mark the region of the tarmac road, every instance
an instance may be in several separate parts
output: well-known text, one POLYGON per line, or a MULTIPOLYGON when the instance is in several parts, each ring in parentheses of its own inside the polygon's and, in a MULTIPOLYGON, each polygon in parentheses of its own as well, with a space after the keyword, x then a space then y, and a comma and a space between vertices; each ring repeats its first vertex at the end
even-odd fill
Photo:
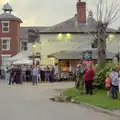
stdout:
POLYGON ((117 119, 112 117, 105 114, 99 113, 94 111, 75 104, 67 103, 58 103, 50 101, 49 98, 50 98, 54 95, 58 95, 61 89, 74 86, 73 85, 73 83, 45 83, 41 83, 41 84, 37 86, 33 86, 30 83, 22 85, 16 85, 10 86, 3 82, 0 82, 0 120, 117 120, 117 119))

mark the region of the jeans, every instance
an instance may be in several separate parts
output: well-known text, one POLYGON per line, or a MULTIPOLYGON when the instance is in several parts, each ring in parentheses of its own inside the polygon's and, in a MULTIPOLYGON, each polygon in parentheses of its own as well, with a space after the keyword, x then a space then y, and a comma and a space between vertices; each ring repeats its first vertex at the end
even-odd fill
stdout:
POLYGON ((36 85, 38 84, 38 76, 37 75, 33 75, 33 85, 37 84, 36 85))
POLYGON ((10 77, 10 73, 6 73, 6 77, 7 83, 9 81, 10 77))
POLYGON ((21 75, 21 82, 26 82, 26 75, 27 74, 23 73, 21 75))
POLYGON ((45 81, 49 81, 47 82, 51 81, 49 79, 49 74, 46 74, 45 72, 45 81))
POLYGON ((112 85, 112 89, 111 90, 112 94, 112 98, 115 99, 117 99, 118 95, 118 86, 116 86, 112 85))

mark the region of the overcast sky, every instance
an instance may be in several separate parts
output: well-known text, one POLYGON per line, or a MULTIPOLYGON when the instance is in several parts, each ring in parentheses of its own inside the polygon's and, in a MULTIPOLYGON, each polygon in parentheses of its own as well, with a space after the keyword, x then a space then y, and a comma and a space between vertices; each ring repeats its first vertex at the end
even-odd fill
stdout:
MULTIPOLYGON (((24 23, 23 25, 32 26, 50 26, 58 23, 68 19, 72 17, 76 14, 76 2, 79 0, 0 0, 0 9, 2 9, 4 3, 8 2, 12 5, 13 11, 14 9, 13 14, 14 14, 18 17, 22 19, 24 23)), ((96 15, 96 8, 97 0, 82 0, 87 2, 87 9, 89 10, 93 10, 94 14, 95 17, 96 15)), ((114 27, 119 27, 120 25, 120 19, 111 26, 114 27)), ((110 1, 112 1, 113 0, 108 0, 110 5, 110 1)), ((2 14, 2 11, 1 12, 2 14)))

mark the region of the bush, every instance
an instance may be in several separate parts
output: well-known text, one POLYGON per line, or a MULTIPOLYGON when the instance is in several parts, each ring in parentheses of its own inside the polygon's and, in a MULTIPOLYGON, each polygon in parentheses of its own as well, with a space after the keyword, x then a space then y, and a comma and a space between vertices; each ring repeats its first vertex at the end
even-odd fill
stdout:
POLYGON ((111 71, 110 70, 110 69, 117 66, 116 65, 115 63, 107 63, 104 68, 100 69, 97 68, 97 67, 93 70, 96 70, 95 73, 94 83, 94 87, 96 87, 100 89, 102 88, 102 89, 106 87, 104 87, 105 85, 106 74, 111 71))
POLYGON ((99 71, 98 64, 97 64, 93 66, 93 69, 95 74, 95 76, 98 71, 99 71))

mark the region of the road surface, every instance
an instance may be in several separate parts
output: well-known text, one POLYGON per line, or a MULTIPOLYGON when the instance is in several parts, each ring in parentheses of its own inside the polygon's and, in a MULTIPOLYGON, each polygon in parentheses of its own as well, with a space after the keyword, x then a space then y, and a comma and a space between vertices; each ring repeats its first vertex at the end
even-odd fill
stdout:
POLYGON ((107 115, 99 113, 94 111, 75 104, 67 103, 58 103, 50 101, 49 98, 55 95, 59 94, 60 90, 64 88, 71 87, 74 85, 71 83, 52 83, 54 84, 48 83, 49 84, 42 83, 42 84, 37 86, 33 86, 29 83, 30 84, 25 84, 21 86, 18 85, 8 86, 6 83, 0 82, 0 119, 3 120, 117 120, 117 119, 107 115))

